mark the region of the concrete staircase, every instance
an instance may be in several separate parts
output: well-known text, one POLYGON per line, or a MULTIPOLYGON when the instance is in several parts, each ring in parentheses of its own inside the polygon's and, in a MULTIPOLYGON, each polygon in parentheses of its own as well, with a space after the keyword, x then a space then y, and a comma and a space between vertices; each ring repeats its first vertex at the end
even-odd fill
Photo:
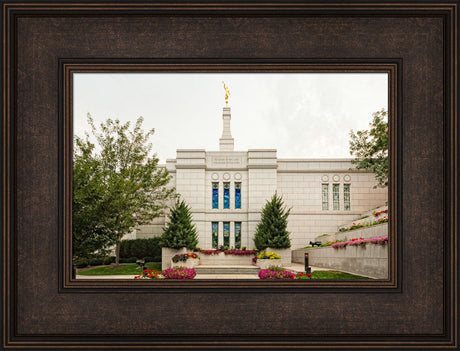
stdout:
POLYGON ((259 271, 259 267, 252 265, 203 265, 199 265, 194 267, 198 275, 199 274, 234 274, 232 275, 239 274, 257 274, 259 271))

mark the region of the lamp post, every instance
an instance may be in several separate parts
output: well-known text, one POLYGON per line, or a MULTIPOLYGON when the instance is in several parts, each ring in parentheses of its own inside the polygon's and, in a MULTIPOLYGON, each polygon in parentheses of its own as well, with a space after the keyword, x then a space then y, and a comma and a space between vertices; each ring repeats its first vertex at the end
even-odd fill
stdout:
POLYGON ((304 254, 305 264, 305 268, 304 266, 306 274, 311 274, 311 267, 309 267, 309 254, 307 253, 304 254))
POLYGON ((136 260, 136 263, 138 264, 142 271, 142 273, 145 269, 144 264, 145 266, 145 259, 140 259, 136 260))

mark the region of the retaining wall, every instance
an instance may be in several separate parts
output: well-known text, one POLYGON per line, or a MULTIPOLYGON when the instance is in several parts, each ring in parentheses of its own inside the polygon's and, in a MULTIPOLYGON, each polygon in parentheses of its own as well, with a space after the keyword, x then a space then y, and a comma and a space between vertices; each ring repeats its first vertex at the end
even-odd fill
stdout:
POLYGON ((293 261, 299 263, 304 263, 304 254, 306 251, 309 255, 309 265, 318 267, 347 272, 379 279, 388 279, 388 244, 384 245, 378 245, 369 243, 363 247, 359 246, 348 246, 344 248, 335 249, 331 247, 325 247, 297 250, 293 251, 293 261))
POLYGON ((162 270, 166 269, 171 267, 172 262, 171 260, 174 255, 179 254, 187 253, 187 249, 183 248, 178 250, 176 249, 172 249, 163 247, 162 250, 162 270))
POLYGON ((198 253, 200 260, 200 265, 252 265, 252 259, 255 255, 227 255, 222 252, 214 255, 207 255, 202 253, 198 253))
POLYGON ((314 241, 321 241, 322 243, 326 243, 330 241, 341 240, 341 241, 350 240, 354 238, 359 238, 361 237, 366 239, 371 238, 382 236, 388 236, 388 222, 368 227, 362 228, 349 231, 332 234, 325 236, 316 237, 314 241))

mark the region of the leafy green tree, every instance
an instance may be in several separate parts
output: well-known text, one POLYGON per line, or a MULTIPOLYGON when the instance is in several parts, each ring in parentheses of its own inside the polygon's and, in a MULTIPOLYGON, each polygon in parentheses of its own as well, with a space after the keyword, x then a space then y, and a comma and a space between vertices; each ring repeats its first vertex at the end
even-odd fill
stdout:
POLYGON ((383 109, 372 114, 374 120, 369 124, 370 128, 369 130, 356 131, 356 135, 351 129, 350 134, 351 139, 349 142, 350 154, 356 158, 352 162, 357 169, 365 169, 373 172, 378 183, 375 187, 384 187, 388 186, 388 141, 389 137, 388 133, 387 112, 383 109))
POLYGON ((169 216, 169 222, 162 232, 161 243, 162 247, 166 247, 174 249, 179 249, 185 247, 191 250, 195 250, 197 246, 198 242, 196 227, 192 222, 192 218, 189 206, 182 200, 177 199, 175 205, 171 210, 169 216))
POLYGON ((291 244, 288 231, 287 230, 287 219, 291 209, 286 209, 282 200, 282 197, 275 192, 271 200, 267 202, 261 212, 261 219, 257 225, 254 240, 255 245, 258 250, 263 250, 268 247, 281 249, 286 248, 290 248, 291 244))
POLYGON ((155 133, 153 129, 145 133, 142 129, 143 118, 139 117, 131 130, 129 121, 124 124, 119 121, 110 119, 100 124, 100 132, 96 127, 92 118, 88 113, 88 122, 91 127, 91 133, 96 141, 96 145, 91 142, 88 132, 84 138, 75 137, 75 144, 73 182, 73 235, 74 253, 84 250, 92 250, 96 245, 100 250, 108 245, 116 244, 116 265, 119 264, 120 241, 125 234, 129 233, 138 225, 146 224, 163 213, 165 202, 174 194, 174 189, 166 187, 170 178, 168 172, 165 168, 158 168, 158 159, 155 154, 150 156, 152 145, 148 139, 155 133), (79 245, 88 241, 93 245, 79 245))
POLYGON ((72 238, 73 254, 79 257, 87 257, 97 250, 101 251, 107 246, 115 244, 111 238, 105 224, 100 216, 104 210, 103 205, 104 192, 102 171, 99 162, 90 156, 94 148, 93 144, 80 144, 79 152, 74 155, 73 174, 72 224, 73 234, 72 238))

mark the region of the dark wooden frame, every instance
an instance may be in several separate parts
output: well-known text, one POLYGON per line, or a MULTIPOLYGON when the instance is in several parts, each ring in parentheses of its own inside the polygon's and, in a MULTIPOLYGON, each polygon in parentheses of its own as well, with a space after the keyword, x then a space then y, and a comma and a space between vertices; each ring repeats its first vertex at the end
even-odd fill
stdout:
POLYGON ((458 244, 457 240, 458 116, 458 5, 456 1, 433 4, 421 2, 293 3, 165 3, 99 3, 41 2, 19 3, 5 1, 2 8, 4 48, 2 58, 3 77, 2 188, 3 265, 2 270, 2 344, 4 349, 157 349, 204 348, 250 349, 263 348, 336 349, 379 348, 458 349, 458 244), (391 173, 390 197, 391 279, 368 282, 215 282, 171 282, 155 286, 146 282, 93 282, 70 279, 69 250, 70 207, 69 203, 71 72, 78 69, 91 70, 234 71, 383 70, 390 73, 391 173))

